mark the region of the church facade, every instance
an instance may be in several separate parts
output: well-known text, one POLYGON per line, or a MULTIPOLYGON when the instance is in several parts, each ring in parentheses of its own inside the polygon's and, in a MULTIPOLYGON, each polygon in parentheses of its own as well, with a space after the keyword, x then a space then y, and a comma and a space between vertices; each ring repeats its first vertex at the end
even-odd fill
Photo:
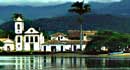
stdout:
POLYGON ((15 47, 16 51, 40 51, 42 46, 42 43, 44 43, 44 38, 43 34, 38 31, 34 28, 30 27, 32 28, 30 28, 26 31, 25 32, 24 25, 24 21, 22 17, 20 16, 16 17, 15 16, 14 22, 15 20, 15 35, 16 33, 15 40, 15 47))

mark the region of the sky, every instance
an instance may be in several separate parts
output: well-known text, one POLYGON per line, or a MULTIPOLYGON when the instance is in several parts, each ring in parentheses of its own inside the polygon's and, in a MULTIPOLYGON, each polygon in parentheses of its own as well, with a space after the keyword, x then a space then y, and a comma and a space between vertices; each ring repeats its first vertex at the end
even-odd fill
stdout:
MULTIPOLYGON (((35 6, 39 6, 52 5, 60 4, 68 2, 72 2, 81 1, 83 0, 0 0, 0 5, 4 6, 11 5, 20 5, 25 6, 23 5, 35 6)), ((123 0, 85 0, 85 3, 92 2, 92 1, 95 2, 107 3, 114 2, 119 2, 123 0)))

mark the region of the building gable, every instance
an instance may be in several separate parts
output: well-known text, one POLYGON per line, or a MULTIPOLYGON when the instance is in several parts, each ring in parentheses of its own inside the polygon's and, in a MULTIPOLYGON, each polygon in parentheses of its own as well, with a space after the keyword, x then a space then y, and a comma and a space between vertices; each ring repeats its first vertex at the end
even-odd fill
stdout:
POLYGON ((39 32, 33 28, 29 28, 25 33, 26 34, 38 34, 39 32))

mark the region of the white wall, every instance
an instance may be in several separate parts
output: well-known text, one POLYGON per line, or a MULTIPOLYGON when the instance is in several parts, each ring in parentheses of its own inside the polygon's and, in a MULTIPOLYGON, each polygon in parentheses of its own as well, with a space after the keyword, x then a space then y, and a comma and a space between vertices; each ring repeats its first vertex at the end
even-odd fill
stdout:
POLYGON ((44 33, 40 33, 40 44, 43 44, 45 42, 43 34, 44 33))
POLYGON ((51 40, 58 40, 58 38, 59 37, 60 37, 60 41, 68 40, 69 39, 61 35, 58 36, 58 37, 51 37, 51 40), (61 37, 62 37, 62 38, 61 39, 61 37))
POLYGON ((34 44, 34 51, 39 51, 40 49, 40 41, 39 37, 40 39, 39 35, 26 35, 24 37, 24 50, 26 51, 30 51, 30 44, 34 44), (38 42, 35 42, 35 37, 37 36, 38 38, 38 42), (30 36, 31 37, 33 37, 33 42, 30 42, 30 36), (26 42, 26 37, 28 37, 29 38, 29 42, 26 42))
POLYGON ((18 34, 22 34, 22 32, 24 29, 24 22, 15 22, 15 33, 18 34), (18 23, 20 25, 20 29, 19 30, 17 29, 18 27, 17 28, 18 23))
POLYGON ((8 45, 10 47, 10 51, 14 51, 15 49, 13 42, 12 44, 10 43, 5 43, 3 47, 4 52, 5 51, 8 51, 7 47, 8 49, 8 45))
POLYGON ((17 35, 16 34, 15 39, 16 51, 22 51, 23 46, 23 42, 22 44, 23 41, 23 39, 22 35, 17 35), (17 42, 18 37, 20 37, 20 43, 17 42))
MULTIPOLYGON (((44 46, 46 46, 46 50, 47 52, 51 52, 51 48, 52 46, 56 46, 56 51, 59 52, 61 51, 61 46, 63 46, 63 51, 69 50, 74 51, 74 46, 76 45, 69 45, 57 44, 58 45, 55 44, 51 45, 53 44, 49 45, 42 45, 42 47, 41 51, 44 51, 44 46)), ((76 49, 80 49, 80 45, 78 43, 76 46, 76 49)), ((82 45, 82 50, 84 50, 86 46, 87 45, 82 45)))

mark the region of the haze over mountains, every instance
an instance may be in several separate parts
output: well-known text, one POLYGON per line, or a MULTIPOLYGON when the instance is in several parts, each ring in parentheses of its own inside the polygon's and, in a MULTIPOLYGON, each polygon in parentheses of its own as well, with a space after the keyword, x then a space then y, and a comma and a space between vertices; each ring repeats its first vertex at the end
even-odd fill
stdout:
MULTIPOLYGON (((79 29, 79 25, 77 21, 78 16, 68 13, 68 10, 72 4, 73 3, 64 3, 66 4, 62 4, 53 6, 43 6, 39 7, 25 6, 0 6, 1 11, 0 15, 0 19, 2 22, 5 21, 11 20, 12 15, 17 12, 18 13, 22 13, 26 19, 32 19, 32 21, 26 21, 26 25, 24 26, 28 27, 33 26, 37 28, 40 27, 42 31, 46 30, 47 31, 66 31, 70 29, 79 29)), ((91 15, 90 13, 87 17, 85 14, 84 19, 84 27, 83 27, 86 31, 87 29, 98 30, 111 30, 121 32, 130 33, 130 27, 129 29, 130 23, 130 10, 129 8, 130 4, 130 0, 123 0, 122 2, 106 3, 102 3, 92 2, 90 3, 92 10, 91 15)), ((14 26, 14 22, 10 21, 5 23, 1 25, 0 24, 0 29, 9 30, 13 30, 14 26)))
MULTIPOLYGON (((68 14, 68 10, 72 4, 73 3, 63 3, 65 4, 61 4, 53 6, 41 6, 37 7, 31 6, 14 6, 16 5, 10 6, 11 5, 7 6, 0 6, 1 13, 0 14, 0 19, 3 20, 9 20, 11 17, 13 13, 21 13, 27 18, 35 19, 36 18, 52 17, 63 16, 68 14)), ((91 14, 92 13, 99 14, 108 14, 117 15, 121 15, 130 16, 130 8, 129 10, 130 3, 129 5, 130 1, 130 0, 124 0, 120 2, 107 3, 91 2, 90 3, 92 10, 91 14)))

